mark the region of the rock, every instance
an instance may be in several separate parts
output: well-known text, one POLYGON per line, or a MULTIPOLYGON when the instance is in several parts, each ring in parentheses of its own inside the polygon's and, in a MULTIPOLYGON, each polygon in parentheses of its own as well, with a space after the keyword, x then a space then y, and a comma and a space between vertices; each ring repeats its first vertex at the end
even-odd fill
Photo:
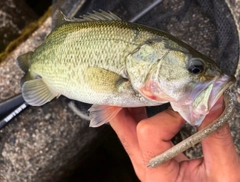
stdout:
POLYGON ((23 28, 31 22, 37 19, 37 15, 28 7, 24 0, 6 0, 0 2, 0 52, 2 52, 9 43, 20 35, 23 28))

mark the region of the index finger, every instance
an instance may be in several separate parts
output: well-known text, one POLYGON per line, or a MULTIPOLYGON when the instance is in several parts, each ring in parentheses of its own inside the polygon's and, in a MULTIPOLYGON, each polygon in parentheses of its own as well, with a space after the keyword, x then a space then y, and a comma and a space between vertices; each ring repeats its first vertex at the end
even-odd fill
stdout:
POLYGON ((129 156, 137 175, 139 179, 143 179, 144 177, 144 171, 142 158, 138 143, 138 140, 136 132, 136 128, 138 121, 147 117, 146 114, 145 108, 130 108, 132 109, 123 108, 110 122, 111 127, 112 127, 118 136, 122 144, 129 156))
MULTIPOLYGON (((171 140, 176 134, 180 129, 185 122, 180 115, 176 112, 170 109, 168 109, 154 116, 147 119, 141 121, 137 126, 137 133, 140 150, 141 150, 144 164, 146 166, 150 159, 172 147, 173 145, 171 140)), ((173 159, 156 168, 149 168, 145 167, 147 179, 144 180, 149 181, 167 181, 170 179, 174 179, 174 175, 178 174, 178 162, 184 160, 188 160, 182 153, 180 155, 173 159)))

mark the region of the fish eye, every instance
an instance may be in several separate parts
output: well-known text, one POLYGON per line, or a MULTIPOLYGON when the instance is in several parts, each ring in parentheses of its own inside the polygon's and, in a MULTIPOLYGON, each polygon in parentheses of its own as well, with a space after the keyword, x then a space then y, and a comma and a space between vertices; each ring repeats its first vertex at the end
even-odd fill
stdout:
POLYGON ((202 60, 203 59, 197 58, 193 58, 191 59, 190 60, 188 66, 188 71, 191 73, 195 74, 199 74, 203 72, 205 68, 205 66, 202 60))

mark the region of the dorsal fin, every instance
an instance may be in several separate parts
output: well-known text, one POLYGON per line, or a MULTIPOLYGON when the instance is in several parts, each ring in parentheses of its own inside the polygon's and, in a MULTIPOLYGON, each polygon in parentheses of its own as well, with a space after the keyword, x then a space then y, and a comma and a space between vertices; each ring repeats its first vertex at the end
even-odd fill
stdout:
POLYGON ((60 10, 57 10, 56 20, 55 25, 55 27, 57 27, 61 25, 66 23, 67 21, 68 23, 68 18, 66 17, 62 11, 63 10, 58 9, 60 10))
POLYGON ((104 21, 119 20, 117 21, 122 20, 119 17, 114 14, 110 12, 102 11, 104 10, 99 10, 99 12, 95 11, 92 12, 94 13, 89 13, 86 15, 80 16, 82 17, 79 17, 83 19, 78 19, 76 20, 89 21, 104 21))
POLYGON ((107 21, 118 20, 116 21, 122 20, 119 17, 114 14, 110 12, 108 12, 101 10, 97 11, 93 11, 93 13, 89 13, 85 15, 83 15, 78 18, 69 18, 65 16, 63 12, 59 9, 58 14, 57 12, 56 27, 57 27, 63 24, 70 22, 77 22, 94 21, 107 21))

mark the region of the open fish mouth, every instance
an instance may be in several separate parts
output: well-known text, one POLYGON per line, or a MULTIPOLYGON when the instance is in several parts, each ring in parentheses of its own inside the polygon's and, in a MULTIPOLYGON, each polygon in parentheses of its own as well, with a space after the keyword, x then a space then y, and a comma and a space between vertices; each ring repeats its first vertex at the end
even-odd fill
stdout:
POLYGON ((178 102, 170 102, 173 109, 179 113, 188 123, 192 125, 199 126, 202 122, 207 114, 208 114, 210 110, 216 103, 225 90, 229 87, 235 82, 235 78, 233 76, 229 76, 225 74, 223 76, 217 77, 211 81, 209 82, 198 84, 195 88, 190 94, 186 94, 186 97, 183 98, 182 101, 178 102))
POLYGON ((200 125, 202 121, 209 112, 212 107, 213 107, 225 90, 229 87, 235 82, 235 78, 233 76, 229 76, 225 74, 220 77, 218 77, 211 82, 206 85, 203 85, 202 89, 197 88, 199 89, 197 90, 201 92, 191 94, 191 95, 195 95, 196 97, 191 99, 193 99, 192 105, 191 103, 192 112, 188 114, 192 115, 189 117, 191 124, 198 125, 200 125))

